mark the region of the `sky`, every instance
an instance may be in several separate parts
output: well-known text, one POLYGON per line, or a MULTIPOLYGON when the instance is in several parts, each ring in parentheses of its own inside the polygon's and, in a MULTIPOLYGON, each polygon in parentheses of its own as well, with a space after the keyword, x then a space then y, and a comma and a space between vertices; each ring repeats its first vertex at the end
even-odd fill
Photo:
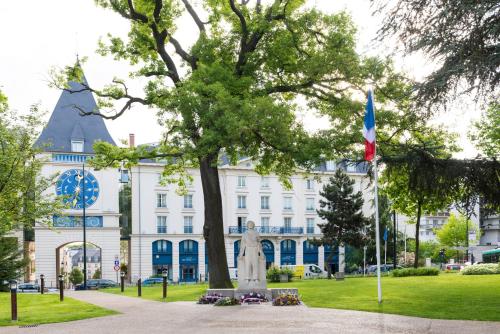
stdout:
MULTIPOLYGON (((0 39, 2 47, 0 51, 0 89, 7 95, 11 108, 21 112, 27 112, 32 104, 38 103, 48 113, 44 119, 48 120, 61 92, 49 86, 49 73, 52 68, 60 68, 74 63, 77 53, 82 57, 88 57, 83 70, 91 86, 102 87, 116 77, 125 79, 130 68, 127 64, 99 56, 95 52, 100 37, 105 37, 107 33, 125 37, 128 31, 128 22, 110 11, 96 7, 93 0, 27 0, 23 1, 0 1, 0 39)), ((308 0, 307 5, 329 13, 345 10, 350 13, 358 29, 358 52, 364 55, 386 55, 394 49, 394 40, 381 43, 373 42, 383 17, 372 15, 373 10, 370 6, 371 0, 308 0)), ((138 105, 116 120, 106 122, 108 129, 115 140, 127 139, 130 132, 136 134, 136 144, 155 142, 159 140, 162 129, 156 122, 155 111, 138 105)), ((465 150, 457 156, 472 157, 478 153, 466 137, 471 121, 479 116, 478 107, 463 98, 452 105, 447 112, 433 119, 432 123, 444 126, 460 134, 459 145, 465 150)), ((436 65, 421 55, 404 56, 400 54, 393 54, 395 65, 400 70, 417 79, 422 79, 436 65)), ((197 32, 189 17, 182 17, 175 38, 185 41, 194 41, 197 32)), ((325 122, 307 113, 298 115, 308 130, 313 131, 324 126, 325 122)), ((142 86, 131 84, 131 92, 140 95, 142 86)), ((196 4, 202 0, 191 0, 196 4)))

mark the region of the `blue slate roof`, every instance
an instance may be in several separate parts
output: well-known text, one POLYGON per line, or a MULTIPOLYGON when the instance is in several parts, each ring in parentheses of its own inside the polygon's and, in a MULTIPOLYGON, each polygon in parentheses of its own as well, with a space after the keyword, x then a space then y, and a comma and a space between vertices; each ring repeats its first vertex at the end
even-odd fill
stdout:
MULTIPOLYGON (((76 106, 87 112, 93 111, 97 109, 96 102, 91 92, 86 90, 78 92, 84 88, 82 84, 74 82, 70 82, 70 91, 63 91, 53 111, 48 123, 35 143, 36 146, 47 152, 71 152, 71 140, 84 140, 84 153, 90 154, 94 153, 93 146, 94 142, 100 140, 116 145, 108 131, 102 117, 95 115, 85 116, 81 116, 76 106)), ((83 77, 83 81, 86 85, 87 80, 83 77)))

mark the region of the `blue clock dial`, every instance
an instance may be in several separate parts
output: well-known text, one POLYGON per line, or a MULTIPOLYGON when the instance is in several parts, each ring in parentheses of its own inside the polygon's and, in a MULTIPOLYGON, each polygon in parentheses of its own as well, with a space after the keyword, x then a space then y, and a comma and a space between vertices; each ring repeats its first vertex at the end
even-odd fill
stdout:
POLYGON ((92 173, 85 171, 85 176, 82 169, 71 169, 64 172, 59 178, 56 184, 56 194, 60 196, 66 196, 63 200, 65 204, 69 204, 72 209, 83 209, 84 202, 86 208, 94 204, 99 195, 100 189, 97 180, 92 173))

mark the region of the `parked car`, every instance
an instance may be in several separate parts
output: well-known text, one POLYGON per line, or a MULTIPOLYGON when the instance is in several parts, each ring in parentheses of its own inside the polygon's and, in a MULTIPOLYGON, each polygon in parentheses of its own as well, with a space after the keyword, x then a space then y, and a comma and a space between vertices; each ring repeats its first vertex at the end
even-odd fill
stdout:
POLYGON ((145 279, 142 283, 143 286, 148 286, 158 284, 162 284, 163 282, 163 278, 159 277, 152 277, 145 279))
POLYGON ((40 291, 40 287, 38 284, 34 283, 23 283, 18 285, 18 291, 21 292, 38 292, 40 291))
MULTIPOLYGON (((90 279, 88 280, 87 281, 87 289, 90 290, 95 290, 103 288, 116 287, 119 285, 115 282, 111 280, 103 279, 90 279)), ((84 290, 84 286, 83 284, 79 284, 75 286, 75 290, 84 290)))
POLYGON ((446 270, 455 270, 459 271, 464 268, 464 266, 460 264, 456 264, 456 263, 454 264, 446 264, 446 270))
MULTIPOLYGON (((392 271, 394 268, 393 264, 381 264, 380 268, 381 272, 381 273, 388 272, 392 271)), ((369 274, 376 274, 377 270, 377 265, 370 265, 369 267, 368 265, 367 272, 369 274)), ((396 265, 396 269, 402 269, 402 267, 398 265, 396 265)))

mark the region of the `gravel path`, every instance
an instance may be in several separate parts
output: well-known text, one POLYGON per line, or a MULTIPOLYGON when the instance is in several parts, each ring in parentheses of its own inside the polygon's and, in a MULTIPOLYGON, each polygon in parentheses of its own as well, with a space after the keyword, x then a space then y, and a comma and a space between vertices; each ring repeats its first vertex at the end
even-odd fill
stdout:
POLYGON ((192 302, 181 302, 163 303, 94 291, 68 291, 67 295, 77 299, 121 312, 122 314, 98 318, 62 323, 41 325, 34 328, 2 327, 0 333, 47 334, 77 334, 81 333, 100 334, 124 334, 187 333, 191 334, 206 333, 280 333, 309 333, 390 334, 394 333, 437 334, 500 334, 500 322, 487 322, 444 320, 436 320, 385 314, 343 310, 300 307, 274 307, 270 305, 253 305, 222 307, 214 307, 210 305, 198 305, 192 302))

